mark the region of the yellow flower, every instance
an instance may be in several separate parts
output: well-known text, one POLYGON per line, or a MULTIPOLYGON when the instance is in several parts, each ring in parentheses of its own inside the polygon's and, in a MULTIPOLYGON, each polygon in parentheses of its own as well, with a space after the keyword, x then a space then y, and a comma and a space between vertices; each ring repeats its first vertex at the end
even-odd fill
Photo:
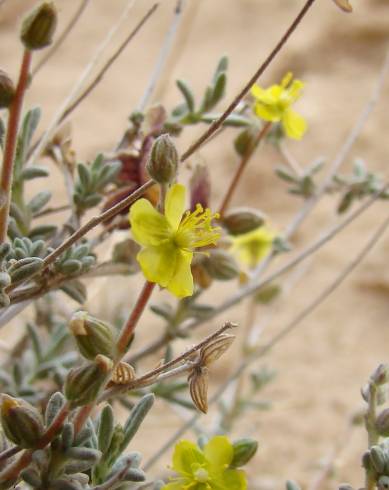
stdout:
POLYGON ((267 227, 262 226, 244 234, 239 235, 233 238, 233 244, 232 249, 243 263, 247 264, 249 267, 253 267, 258 264, 261 260, 269 254, 271 250, 273 241, 275 237, 274 233, 270 231, 267 227))
POLYGON ((307 126, 305 119, 299 114, 294 111, 290 106, 300 97, 304 84, 299 80, 292 80, 293 74, 289 72, 283 79, 280 85, 272 85, 269 89, 264 89, 256 84, 251 88, 251 93, 255 99, 254 113, 258 116, 266 121, 277 122, 281 122, 283 128, 288 137, 295 139, 301 139, 306 130, 307 126))
POLYGON ((196 444, 186 440, 182 440, 176 445, 173 456, 173 469, 180 475, 171 482, 162 487, 162 490, 247 490, 247 482, 245 474, 242 470, 230 468, 234 453, 233 446, 227 437, 223 436, 215 436, 208 442, 202 451, 196 444))
POLYGON ((194 212, 187 211, 183 217, 186 191, 184 185, 176 184, 168 190, 165 201, 165 210, 164 215, 157 211, 147 199, 140 199, 131 206, 129 217, 134 239, 144 247, 137 255, 137 259, 147 280, 166 288, 177 297, 184 297, 193 295, 193 279, 191 271, 191 263, 195 249, 217 243, 220 236, 219 229, 212 227, 212 219, 216 217, 209 209, 204 209, 198 204, 194 212))

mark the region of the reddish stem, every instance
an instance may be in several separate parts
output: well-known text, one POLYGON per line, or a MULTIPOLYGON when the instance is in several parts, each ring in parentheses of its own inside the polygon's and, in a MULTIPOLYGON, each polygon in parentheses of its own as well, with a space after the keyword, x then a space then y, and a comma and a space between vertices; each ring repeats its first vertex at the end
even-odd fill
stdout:
POLYGON ((90 414, 95 404, 94 403, 83 406, 79 409, 74 419, 74 431, 75 435, 79 434, 90 414))
POLYGON ((252 146, 246 153, 242 158, 234 176, 223 199, 222 203, 220 207, 219 212, 220 217, 224 217, 223 216, 230 203, 232 197, 238 184, 249 161, 261 141, 266 135, 270 129, 272 124, 271 122, 267 122, 261 129, 258 134, 252 146))
POLYGON ((118 340, 117 344, 118 354, 122 357, 126 351, 129 342, 131 337, 148 301, 155 286, 155 284, 147 281, 144 285, 136 304, 133 309, 127 321, 123 327, 118 340))
POLYGON ((3 162, 0 181, 0 191, 1 195, 0 200, 0 243, 4 242, 7 235, 8 219, 11 197, 11 192, 14 160, 17 140, 18 129, 25 91, 28 85, 29 77, 29 72, 32 56, 31 51, 25 50, 23 56, 18 82, 14 98, 9 109, 9 118, 7 128, 7 133, 4 151, 3 162))

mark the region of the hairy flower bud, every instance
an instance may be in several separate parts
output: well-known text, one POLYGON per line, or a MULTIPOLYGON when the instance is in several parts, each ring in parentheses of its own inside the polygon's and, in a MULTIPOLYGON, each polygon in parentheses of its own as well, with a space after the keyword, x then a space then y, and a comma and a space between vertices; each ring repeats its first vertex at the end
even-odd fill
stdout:
POLYGON ((210 203, 211 183, 208 168, 203 164, 198 164, 194 169, 193 173, 190 180, 190 199, 191 201, 190 208, 193 212, 196 208, 197 204, 201 204, 204 209, 208 208, 210 203))
POLYGON ((112 360, 105 356, 98 354, 93 362, 84 365, 78 368, 71 369, 69 372, 65 382, 64 391, 66 397, 71 404, 72 408, 90 403, 95 400, 104 386, 111 376, 113 365, 112 360))
POLYGON ((216 249, 210 251, 209 256, 205 261, 206 270, 212 278, 223 281, 227 281, 233 279, 238 276, 240 272, 238 263, 229 253, 223 250, 216 249))
POLYGON ((256 440, 252 438, 243 438, 238 440, 233 443, 233 451, 234 449, 233 459, 230 465, 234 467, 239 467, 243 466, 249 462, 256 453, 258 448, 258 444, 256 440))
POLYGON ((376 420, 376 428, 378 433, 383 436, 388 437, 389 435, 389 408, 387 408, 382 411, 378 416, 376 420))
POLYGON ((35 9, 24 19, 21 30, 21 39, 23 43, 28 50, 39 50, 51 44, 57 23, 57 11, 53 2, 45 1, 35 9))
POLYGON ((44 427, 42 418, 38 411, 33 406, 21 399, 16 399, 4 394, 2 397, 1 410, 1 420, 4 432, 8 439, 15 443, 15 444, 24 448, 33 448, 41 438, 44 432, 44 427))
POLYGON ((237 153, 242 157, 247 155, 254 148, 258 133, 258 129, 253 127, 244 129, 241 133, 240 132, 234 141, 234 146, 237 153))
POLYGON ((172 140, 168 134, 163 134, 156 139, 153 144, 148 162, 146 166, 148 172, 152 179, 161 184, 167 184, 173 182, 176 176, 179 159, 177 151, 172 140))
POLYGON ((234 235, 238 235, 242 234, 247 233, 265 224, 265 218, 263 214, 258 210, 246 207, 242 207, 240 208, 236 208, 226 213, 223 217, 222 224, 229 234, 234 235))
POLYGON ((100 354, 111 358, 113 356, 115 346, 114 337, 111 329, 108 325, 84 311, 79 311, 73 315, 69 323, 69 327, 77 343, 78 348, 81 354, 87 359, 94 360, 97 355, 100 354))
POLYGON ((15 87, 13 82, 6 72, 0 69, 0 109, 7 108, 11 105, 15 94, 15 87))
POLYGON ((371 376, 371 380, 377 385, 381 385, 389 382, 389 365, 387 364, 380 364, 376 369, 371 376))

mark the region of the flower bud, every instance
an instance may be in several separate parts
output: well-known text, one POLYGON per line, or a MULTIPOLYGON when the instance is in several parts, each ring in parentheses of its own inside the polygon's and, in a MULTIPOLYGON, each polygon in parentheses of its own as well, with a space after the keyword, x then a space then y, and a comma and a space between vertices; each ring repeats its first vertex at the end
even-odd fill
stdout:
POLYGON ((389 365, 387 364, 380 364, 376 369, 371 376, 371 380, 377 385, 381 385, 389 382, 389 365))
POLYGON ((113 366, 112 360, 105 356, 98 354, 93 362, 84 365, 78 368, 74 368, 70 370, 66 379, 64 389, 65 396, 71 404, 72 408, 79 406, 85 405, 95 400, 98 396, 101 390, 110 378, 112 372, 113 366))
POLYGON ((205 263, 206 269, 210 276, 217 280, 226 281, 233 279, 239 275, 239 266, 235 259, 227 252, 223 250, 216 249, 210 251, 209 255, 206 259, 205 263))
POLYGON ((44 432, 44 427, 42 418, 38 411, 33 406, 21 399, 16 399, 4 394, 2 397, 1 412, 1 420, 4 432, 8 439, 15 443, 15 444, 24 448, 33 448, 41 438, 44 432))
POLYGON ((194 169, 192 176, 190 180, 190 189, 191 203, 190 208, 193 212, 196 208, 197 204, 201 204, 201 206, 205 209, 209 207, 210 200, 211 186, 209 172, 207 167, 202 164, 198 164, 194 169))
POLYGON ((258 135, 258 131, 255 127, 245 128, 242 132, 240 132, 234 141, 234 147, 239 156, 246 156, 249 152, 253 150, 258 135))
POLYGON ((94 360, 97 355, 101 354, 108 357, 113 357, 115 345, 113 334, 111 328, 106 324, 90 315, 84 311, 79 311, 73 315, 69 323, 69 327, 77 343, 78 348, 81 354, 87 359, 94 360))
POLYGON ((243 438, 238 440, 233 443, 233 451, 234 449, 233 459, 230 466, 236 467, 240 467, 246 465, 250 461, 257 451, 258 445, 257 441, 251 438, 243 438))
POLYGON ((45 1, 31 12, 23 21, 21 31, 21 39, 27 50, 39 50, 51 44, 57 23, 57 11, 53 2, 45 1))
POLYGON ((387 408, 382 411, 378 416, 376 420, 376 428, 379 434, 386 437, 389 436, 389 408, 387 408))
POLYGON ((384 470, 386 461, 385 454, 381 447, 377 445, 370 447, 370 462, 374 469, 377 473, 382 473, 384 470))
POLYGON ((363 455, 362 456, 362 465, 366 470, 371 471, 372 469, 372 463, 371 458, 370 451, 365 451, 363 455))
POLYGON ((242 207, 240 208, 236 208, 228 212, 224 215, 222 220, 222 224, 229 234, 234 235, 238 235, 242 234, 247 233, 265 224, 265 218, 263 214, 258 210, 246 207, 242 207))
POLYGON ((161 184, 167 184, 173 182, 176 176, 179 159, 177 151, 173 142, 168 134, 165 134, 158 137, 154 142, 151 151, 149 159, 146 165, 147 170, 152 179, 161 184))
POLYGON ((11 105, 15 94, 15 87, 13 82, 6 72, 0 69, 0 109, 7 108, 11 105))

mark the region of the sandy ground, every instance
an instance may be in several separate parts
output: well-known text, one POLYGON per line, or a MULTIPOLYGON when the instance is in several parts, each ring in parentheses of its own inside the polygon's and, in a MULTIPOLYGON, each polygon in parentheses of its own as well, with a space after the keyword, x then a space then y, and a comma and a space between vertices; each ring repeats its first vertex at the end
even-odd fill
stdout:
MULTIPOLYGON (((287 478, 297 479, 306 488, 320 473, 321 465, 338 445, 344 446, 333 479, 320 488, 334 488, 338 482, 347 481, 357 487, 363 485, 360 457, 366 445, 364 430, 359 426, 349 434, 347 430, 349 417, 362 405, 359 390, 377 364, 388 360, 388 305, 389 277, 386 271, 389 242, 384 238, 354 275, 260 363, 278 371, 277 379, 263 392, 263 398, 272 402, 272 410, 244 415, 234 431, 235 436, 254 435, 260 440, 260 450, 249 469, 252 479, 249 490, 281 488, 287 478)), ((288 148, 303 167, 321 155, 331 162, 368 99, 383 61, 389 35, 389 4, 387 0, 354 1, 354 15, 342 15, 329 0, 319 0, 290 42, 263 78, 263 83, 275 82, 289 68, 307 84, 305 94, 298 106, 309 122, 309 131, 302 143, 289 143, 288 148)), ((169 60, 167 75, 157 88, 155 99, 171 107, 179 98, 173 82, 178 77, 190 80, 195 92, 200 95, 221 54, 229 54, 231 67, 226 101, 232 97, 275 43, 301 4, 302 0, 188 0, 177 47, 169 60)), ((162 0, 158 11, 128 48, 97 89, 75 113, 72 120, 75 146, 80 159, 91 158, 98 151, 112 148, 123 130, 128 114, 139 102, 172 14, 175 0, 162 0)), ((37 76, 28 94, 28 105, 41 104, 44 111, 43 124, 49 122, 98 46, 127 3, 122 0, 94 0, 72 34, 52 61, 37 76)), ((386 215, 386 204, 378 204, 315 256, 286 299, 277 308, 263 335, 264 343, 333 279, 386 215)), ((236 203, 257 206, 265 211, 279 230, 290 220, 300 204, 299 200, 286 195, 284 184, 275 177, 272 170, 281 160, 271 149, 262 149, 252 162, 242 182, 236 203)), ((348 169, 354 157, 362 157, 371 169, 387 177, 389 84, 387 80, 379 103, 347 160, 344 170, 348 169)), ((17 41, 17 27, 20 15, 33 1, 9 0, 0 10, 0 66, 16 76, 21 49, 17 41)), ((192 162, 200 159, 209 162, 214 180, 213 193, 217 204, 227 182, 221 177, 233 171, 237 161, 231 146, 233 133, 227 130, 220 139, 214 141, 192 158, 192 162)), ((149 456, 179 423, 180 419, 159 403, 132 445, 149 456)), ((116 293, 108 293, 104 281, 94 284, 88 306, 95 313, 109 318, 119 306, 135 300, 136 289, 123 279, 115 281, 116 293)), ((336 221, 335 202, 327 196, 304 224, 293 243, 298 251, 336 221)), ((222 315, 215 321, 199 329, 198 336, 204 335, 224 320, 244 322, 246 304, 222 315)), ((138 0, 116 41, 120 41, 153 2, 138 0)), ((239 360, 236 349, 225 363, 221 362, 213 372, 213 383, 224 381, 228 369, 239 360)), ((137 343, 150 339, 161 326, 147 314, 137 343)), ((79 4, 77 0, 58 0, 63 26, 79 4)), ((227 285, 210 292, 206 300, 216 304, 237 285, 227 285)), ((181 150, 201 132, 201 127, 188 128, 180 144, 181 150)), ((201 419, 200 425, 211 427, 215 417, 212 413, 201 419)), ((57 180, 58 203, 64 198, 62 182, 57 180)), ((258 310, 257 321, 261 321, 269 312, 264 308, 258 310)), ((166 466, 166 456, 154 470, 156 474, 166 466)))

